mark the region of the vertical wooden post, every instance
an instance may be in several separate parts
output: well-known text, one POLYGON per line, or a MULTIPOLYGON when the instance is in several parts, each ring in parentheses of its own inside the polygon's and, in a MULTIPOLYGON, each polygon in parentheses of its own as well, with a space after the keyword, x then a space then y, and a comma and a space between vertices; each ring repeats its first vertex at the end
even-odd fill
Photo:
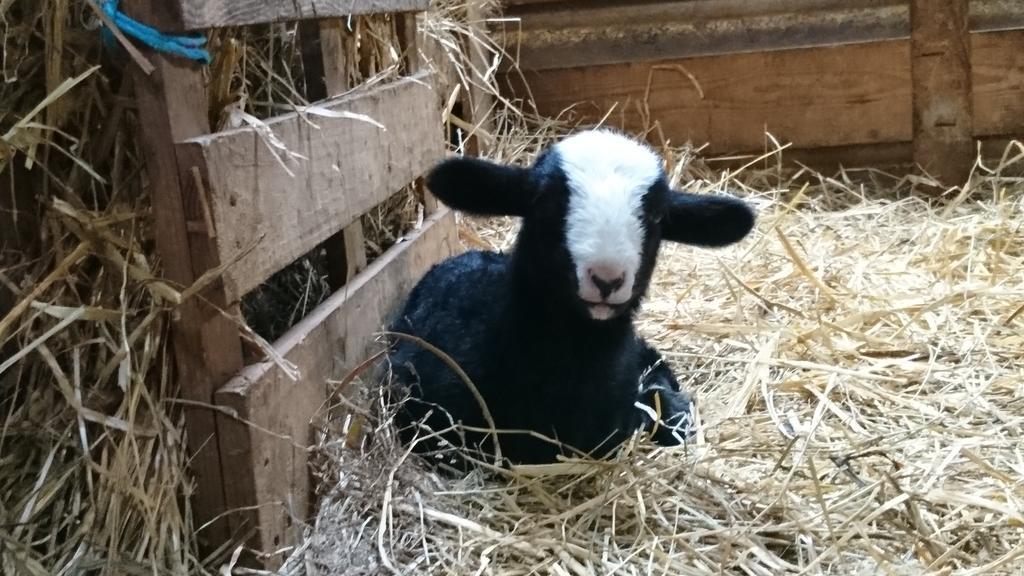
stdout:
MULTIPOLYGON (((347 74, 347 58, 344 40, 345 22, 339 18, 320 22, 320 35, 322 59, 325 79, 326 95, 331 96, 343 93, 351 88, 347 74)), ((344 261, 345 282, 349 281, 359 272, 366 268, 367 261, 362 223, 358 220, 342 230, 341 244, 329 249, 329 261, 340 264, 344 261), (330 258, 331 249, 335 251, 336 257, 330 258)), ((336 280, 333 286, 338 287, 336 280)))
POLYGON ((406 75, 412 75, 419 71, 421 66, 419 50, 420 46, 418 35, 417 13, 411 12, 407 13, 401 13, 396 15, 396 28, 400 45, 403 53, 406 75))
MULTIPOLYGON (((404 57, 405 73, 411 75, 419 71, 422 66, 420 54, 420 43, 418 35, 417 12, 396 14, 396 29, 400 46, 404 57)), ((422 198, 424 210, 428 215, 436 213, 440 207, 436 198, 426 189, 422 177, 414 183, 422 198)))
MULTIPOLYGON (((176 142, 209 133, 208 102, 201 67, 195 63, 143 49, 146 58, 156 67, 152 75, 147 75, 135 65, 131 67, 138 108, 141 146, 147 166, 156 248, 162 264, 164 277, 183 287, 189 286, 206 271, 218 265, 217 251, 211 231, 205 228, 201 201, 189 160, 179 157, 176 142)), ((237 327, 213 307, 229 308, 223 291, 218 281, 177 308, 173 317, 172 340, 179 396, 188 402, 184 415, 195 492, 191 500, 195 527, 207 525, 199 534, 201 549, 211 550, 233 538, 227 511, 225 485, 218 446, 218 415, 208 407, 214 403, 214 391, 242 367, 242 349, 237 327)), ((133 0, 125 5, 131 16, 158 27, 170 17, 165 3, 152 0, 133 0)))
MULTIPOLYGON (((489 125, 487 121, 494 103, 492 96, 475 84, 470 84, 468 93, 468 106, 464 106, 464 110, 468 112, 469 116, 467 120, 479 129, 489 130, 489 125)), ((468 40, 463 44, 464 52, 469 55, 467 64, 482 74, 486 72, 489 65, 486 53, 477 42, 468 40)), ((484 22, 487 13, 483 3, 476 1, 470 1, 466 6, 468 25, 477 33, 482 35, 486 34, 486 26, 484 22)), ((474 134, 470 139, 467 146, 468 152, 475 155, 480 155, 487 152, 487 147, 484 143, 484 139, 478 134, 474 134)))
POLYGON ((968 0, 911 0, 911 37, 914 161, 947 185, 963 184, 968 177, 975 159, 973 139, 971 67, 969 53, 968 0))
MULTIPOLYGON (((322 100, 345 92, 350 88, 346 72, 347 59, 344 44, 344 21, 339 19, 329 19, 321 21, 305 21, 300 24, 307 89, 307 97, 311 100, 322 100)), ((364 236, 361 221, 357 220, 326 241, 324 245, 327 252, 328 280, 332 288, 336 290, 348 282, 367 266, 364 236)))

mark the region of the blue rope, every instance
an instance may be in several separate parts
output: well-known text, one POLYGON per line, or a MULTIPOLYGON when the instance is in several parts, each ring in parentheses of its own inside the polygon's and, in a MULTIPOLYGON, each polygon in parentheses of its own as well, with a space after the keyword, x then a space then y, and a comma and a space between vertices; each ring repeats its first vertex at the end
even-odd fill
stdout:
MULTIPOLYGON (((119 10, 119 0, 103 0, 102 9, 116 26, 127 35, 158 51, 209 64, 211 60, 210 54, 205 48, 207 38, 202 35, 169 35, 137 21, 129 17, 119 10)), ((113 44, 113 36, 109 30, 104 27, 103 32, 105 41, 109 44, 113 44)))

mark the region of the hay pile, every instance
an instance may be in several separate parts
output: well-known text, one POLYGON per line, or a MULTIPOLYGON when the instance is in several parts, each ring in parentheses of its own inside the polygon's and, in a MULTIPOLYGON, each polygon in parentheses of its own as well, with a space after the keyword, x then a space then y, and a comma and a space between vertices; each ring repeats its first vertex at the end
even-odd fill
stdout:
MULTIPOLYGON (((228 547, 201 556, 189 497, 194 487, 187 471, 184 431, 168 352, 167 323, 181 297, 194 291, 162 281, 152 242, 146 173, 137 144, 138 127, 131 82, 123 72, 127 57, 102 48, 95 8, 85 0, 15 0, 0 2, 0 408, 0 574, 201 574, 217 572, 234 548, 228 547)), ((280 114, 309 100, 298 24, 219 30, 210 35, 215 62, 209 69, 210 119, 215 128, 280 114)), ((315 253, 270 282, 248 311, 274 316, 256 328, 270 337, 290 325, 325 296, 324 270, 316 266, 315 253)), ((347 74, 352 85, 384 81, 400 72, 393 20, 382 15, 351 19, 352 37, 361 39, 347 74)), ((372 257, 399 238, 417 219, 412 187, 363 219, 372 257)), ((448 55, 462 57, 451 37, 466 24, 455 19, 466 2, 442 0, 424 23, 436 37, 449 39, 448 55)))
MULTIPOLYGON (((708 190, 727 185, 759 206, 757 231, 740 245, 717 252, 666 245, 639 325, 698 398, 700 431, 686 449, 659 449, 639 440, 613 463, 588 465, 571 473, 559 466, 498 475, 449 476, 432 472, 400 446, 386 417, 359 452, 332 438, 320 448, 327 462, 319 471, 329 490, 314 528, 286 567, 287 574, 789 574, 1020 574, 1024 559, 1024 269, 1024 178, 1024 146, 1013 144, 999 165, 979 168, 972 184, 937 201, 925 200, 915 188, 931 184, 927 177, 898 178, 874 171, 842 172, 830 178, 807 171, 787 174, 771 165, 778 153, 732 173, 707 162, 685 166, 686 149, 670 154, 676 181, 697 178, 688 188, 708 190)), ((468 246, 507 247, 516 227, 509 220, 463 220, 463 238, 468 246)), ((530 157, 551 130, 496 155, 530 157)))
MULTIPOLYGON (((667 248, 640 324, 700 400, 701 433, 686 450, 657 450, 640 442, 616 462, 570 476, 440 477, 406 455, 385 418, 362 450, 347 449, 342 438, 326 438, 318 449, 324 508, 282 573, 608 573, 803 572, 1008 573, 1024 560, 1024 457, 1015 440, 1021 436, 1024 332, 1024 181, 1010 177, 1024 166, 1020 145, 1001 163, 943 202, 928 203, 912 192, 923 180, 890 178, 882 174, 788 175, 758 163, 737 174, 686 163, 689 151, 665 149, 678 181, 686 170, 704 189, 728 182, 761 206, 760 230, 740 247, 718 252, 667 248)), ((213 574, 230 555, 230 547, 202 557, 197 548, 180 413, 166 349, 166 321, 186 288, 161 282, 150 235, 144 168, 139 161, 131 85, 119 71, 123 58, 102 52, 94 13, 83 0, 1 1, 0 108, 0 574, 213 574)), ((307 101, 295 26, 265 26, 216 33, 210 117, 220 126, 243 112, 261 119, 307 101)), ((462 2, 440 0, 424 24, 463 83, 490 91, 500 51, 465 25, 462 2), (459 63, 467 38, 487 53, 487 69, 468 69, 459 63)), ((265 332, 280 331, 323 297, 323 273, 313 254, 275 284, 283 295, 261 309, 280 312, 265 332)), ((524 132, 521 114, 506 104, 489 154, 505 161, 524 161, 563 127, 547 124, 524 132)), ((396 73, 398 58, 386 20, 355 19, 368 40, 363 67, 350 70, 352 82, 377 82, 396 73)), ((395 241, 418 217, 412 188, 364 221, 373 254, 395 241)), ((467 246, 507 246, 515 222, 465 220, 461 229, 467 246)), ((474 127, 460 119, 451 97, 448 110, 456 147, 474 127)))

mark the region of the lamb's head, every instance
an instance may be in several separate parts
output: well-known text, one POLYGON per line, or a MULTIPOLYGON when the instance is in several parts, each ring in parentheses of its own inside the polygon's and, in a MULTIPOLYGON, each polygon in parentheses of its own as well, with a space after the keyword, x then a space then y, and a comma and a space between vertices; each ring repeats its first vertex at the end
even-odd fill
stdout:
POLYGON ((659 157, 646 145, 610 130, 591 130, 572 135, 544 151, 531 168, 505 166, 474 158, 446 159, 428 175, 427 183, 432 192, 450 207, 479 215, 510 215, 524 218, 516 248, 532 282, 542 287, 545 293, 593 320, 601 321, 627 314, 638 306, 648 287, 662 239, 709 247, 730 245, 746 236, 754 224, 754 214, 745 203, 730 197, 691 194, 670 189, 659 157))

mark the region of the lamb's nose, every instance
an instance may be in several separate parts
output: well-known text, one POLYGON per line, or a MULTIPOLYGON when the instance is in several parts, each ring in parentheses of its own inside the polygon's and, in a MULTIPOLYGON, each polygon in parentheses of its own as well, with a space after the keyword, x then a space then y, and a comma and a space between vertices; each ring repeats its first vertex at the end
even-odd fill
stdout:
POLYGON ((625 273, 620 273, 616 275, 605 270, 590 270, 590 277, 591 280, 600 293, 603 299, 607 299, 612 294, 621 288, 625 281, 625 273))

